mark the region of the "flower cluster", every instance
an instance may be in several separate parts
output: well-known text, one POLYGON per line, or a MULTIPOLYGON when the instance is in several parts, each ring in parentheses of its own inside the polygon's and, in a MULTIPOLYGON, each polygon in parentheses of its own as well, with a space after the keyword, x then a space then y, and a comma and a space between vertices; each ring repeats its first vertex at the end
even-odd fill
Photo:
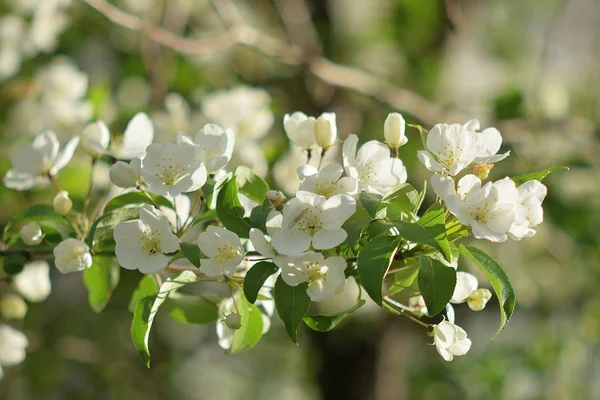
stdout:
MULTIPOLYGON (((83 271, 86 276, 106 276, 107 299, 115 286, 114 273, 91 274, 101 268, 137 270, 146 275, 140 283, 143 300, 136 290, 132 304, 153 309, 151 314, 135 311, 131 334, 146 340, 133 340, 141 353, 146 355, 148 333, 155 313, 167 299, 173 311, 196 300, 204 311, 192 318, 199 323, 215 322, 220 346, 233 353, 251 348, 270 328, 275 307, 293 341, 302 320, 313 330, 331 329, 370 299, 384 309, 409 318, 427 329, 440 355, 447 361, 467 353, 472 344, 465 331, 455 324, 453 305, 466 303, 471 310, 482 311, 493 294, 471 273, 457 270, 460 253, 485 273, 495 276, 494 290, 500 290, 503 325, 510 316, 506 302, 514 302, 514 290, 496 262, 480 250, 456 243, 469 236, 494 242, 531 237, 543 219, 542 203, 547 189, 540 181, 548 172, 485 182, 494 164, 510 154, 498 154, 503 140, 495 128, 480 129, 478 121, 433 127, 429 133, 419 126, 426 148, 418 153, 419 160, 432 172, 431 183, 438 198, 428 198, 407 182, 408 173, 400 157, 407 140, 405 119, 398 113, 389 114, 382 128, 385 141, 371 140, 359 146, 359 137, 351 133, 340 139, 334 112, 314 117, 296 111, 283 117, 283 129, 301 160, 287 166, 298 178, 283 191, 270 189, 262 173, 235 162, 236 155, 244 154, 273 124, 268 95, 260 89, 239 88, 206 96, 202 112, 212 119, 192 136, 180 131, 172 142, 154 143, 154 121, 144 113, 135 114, 122 132, 111 132, 105 121, 93 121, 62 147, 53 131, 44 131, 14 153, 12 169, 4 176, 5 186, 23 191, 48 182, 58 191, 50 207, 39 206, 21 214, 7 226, 4 242, 26 254, 51 254, 60 273, 83 271), (95 201, 93 181, 81 210, 75 209, 68 193, 60 189, 57 174, 73 156, 79 143, 93 166, 109 163, 109 184, 116 186, 116 196, 106 189, 95 201), (354 307, 331 314, 313 314, 310 303, 324 304, 350 286, 359 289, 354 307), (179 291, 184 285, 206 282, 220 283, 228 287, 224 299, 215 294, 194 296, 191 291, 179 291), (443 321, 436 323, 424 322, 444 312, 443 321), (424 201, 431 206, 421 212, 424 201)), ((22 317, 27 308, 23 299, 40 302, 49 294, 48 263, 40 259, 27 264, 14 279, 15 293, 0 299, 3 318, 22 317)), ((0 344, 14 343, 0 348, 0 366, 21 362, 28 340, 8 326, 0 325, 0 344)), ((90 303, 97 311, 106 304, 90 303)))

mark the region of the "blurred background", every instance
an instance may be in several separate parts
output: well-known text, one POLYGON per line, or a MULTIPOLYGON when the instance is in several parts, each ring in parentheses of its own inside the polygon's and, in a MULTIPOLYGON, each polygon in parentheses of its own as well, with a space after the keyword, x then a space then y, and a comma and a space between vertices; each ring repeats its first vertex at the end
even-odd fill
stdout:
MULTIPOLYGON (((440 358, 420 326, 367 305, 335 331, 327 334, 301 330, 299 347, 289 341, 278 320, 254 350, 230 357, 218 346, 214 325, 183 325, 160 313, 151 335, 152 369, 146 369, 132 344, 129 331, 132 316, 126 306, 141 275, 123 269, 120 284, 107 308, 99 315, 89 308, 81 274, 52 274, 52 292, 46 303, 30 304, 25 320, 10 324, 25 332, 30 343, 24 364, 5 368, 0 387, 0 399, 510 399, 600 399, 600 238, 600 135, 600 8, 595 0, 213 0, 115 0, 111 5, 102 0, 0 0, 0 176, 9 169, 12 151, 44 128, 53 128, 63 142, 92 120, 103 119, 117 137, 135 112, 146 111, 155 123, 156 141, 171 141, 180 130, 193 134, 208 121, 236 128, 238 133, 235 164, 250 164, 272 184, 294 191, 295 168, 305 157, 289 147, 281 125, 283 114, 299 110, 313 116, 325 111, 336 111, 340 138, 356 132, 362 140, 383 139, 383 122, 389 112, 401 112, 409 122, 429 127, 439 122, 465 122, 473 117, 499 129, 512 156, 492 169, 492 179, 567 164, 572 170, 547 177, 548 195, 545 202, 545 222, 532 239, 496 245, 476 243, 499 261, 515 284, 519 304, 510 324, 497 339, 490 341, 499 322, 496 299, 478 314, 458 305, 457 322, 474 342, 470 352, 448 364, 440 358)), ((52 202, 52 189, 17 192, 0 187, 0 227, 25 205, 52 202)), ((60 175, 60 183, 80 204, 87 188, 89 158, 81 151, 60 175)), ((409 143, 400 150, 412 184, 419 189, 430 175, 415 157, 420 144, 417 130, 408 130, 409 143)), ((99 191, 103 189, 107 170, 98 170, 99 191)))

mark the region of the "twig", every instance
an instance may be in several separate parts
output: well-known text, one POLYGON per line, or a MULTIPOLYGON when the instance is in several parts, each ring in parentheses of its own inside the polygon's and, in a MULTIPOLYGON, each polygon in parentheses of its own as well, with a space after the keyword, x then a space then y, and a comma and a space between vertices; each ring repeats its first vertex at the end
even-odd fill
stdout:
POLYGON ((405 317, 423 327, 430 329, 431 326, 410 315, 405 312, 404 307, 401 303, 399 303, 387 296, 384 296, 383 300, 385 304, 386 304, 395 311, 401 315, 405 317))

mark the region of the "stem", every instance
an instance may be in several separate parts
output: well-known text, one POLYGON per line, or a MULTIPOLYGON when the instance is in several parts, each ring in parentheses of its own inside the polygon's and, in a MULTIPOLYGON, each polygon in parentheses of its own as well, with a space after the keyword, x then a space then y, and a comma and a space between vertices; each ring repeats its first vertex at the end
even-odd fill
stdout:
POLYGON ((388 271, 386 275, 392 274, 415 266, 419 264, 417 263, 413 263, 408 265, 407 265, 391 270, 388 271))
POLYGON ((320 170, 321 168, 322 163, 327 150, 328 149, 322 149, 321 156, 318 164, 318 168, 316 169, 320 170))
POLYGON ((90 177, 88 190, 85 198, 82 210, 82 217, 87 218, 87 210, 89 206, 90 201, 93 190, 93 179, 95 167, 97 159, 94 157, 92 160, 90 172, 90 177))
POLYGON ((58 192, 62 191, 57 181, 54 176, 49 172, 47 172, 47 176, 54 187, 57 191, 58 192))
POLYGON ((383 300, 388 306, 401 315, 405 317, 423 327, 429 329, 431 328, 431 325, 423 322, 416 318, 406 313, 403 305, 390 298, 389 296, 384 296, 383 300))
POLYGON ((103 204, 105 199, 108 194, 110 187, 111 184, 110 179, 105 186, 102 193, 99 197, 95 206, 90 214, 90 217, 91 221, 95 220, 97 217, 103 204))
POLYGON ((147 192, 143 190, 139 187, 138 186, 138 190, 144 194, 152 203, 158 210, 160 207, 156 202, 147 192))

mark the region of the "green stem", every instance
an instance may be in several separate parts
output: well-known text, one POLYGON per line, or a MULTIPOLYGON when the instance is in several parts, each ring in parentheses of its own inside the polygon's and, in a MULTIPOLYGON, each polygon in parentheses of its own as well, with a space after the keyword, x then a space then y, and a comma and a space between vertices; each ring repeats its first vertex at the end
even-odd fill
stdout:
POLYGON ((90 171, 90 177, 88 189, 84 202, 82 210, 82 216, 83 218, 87 218, 87 210, 89 206, 90 201, 93 190, 93 179, 95 167, 97 159, 92 157, 92 161, 90 171))
POLYGON ((386 304, 395 311, 399 314, 425 328, 430 329, 431 325, 423 322, 416 318, 406 313, 403 305, 390 298, 389 296, 384 296, 383 300, 385 304, 386 304))

